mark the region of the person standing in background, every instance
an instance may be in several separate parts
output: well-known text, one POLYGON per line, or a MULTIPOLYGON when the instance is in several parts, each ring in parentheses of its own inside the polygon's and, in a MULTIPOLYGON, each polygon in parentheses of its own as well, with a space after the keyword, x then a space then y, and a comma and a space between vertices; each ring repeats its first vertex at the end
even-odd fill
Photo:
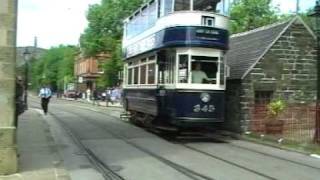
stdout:
POLYGON ((19 75, 17 78, 16 76, 16 91, 15 100, 16 104, 15 119, 15 127, 19 126, 18 125, 18 116, 23 113, 26 109, 26 102, 24 102, 24 96, 25 96, 23 84, 22 79, 19 75))
POLYGON ((40 89, 39 96, 41 99, 41 105, 45 115, 47 114, 48 110, 48 106, 50 99, 52 95, 51 89, 47 86, 44 86, 40 89))

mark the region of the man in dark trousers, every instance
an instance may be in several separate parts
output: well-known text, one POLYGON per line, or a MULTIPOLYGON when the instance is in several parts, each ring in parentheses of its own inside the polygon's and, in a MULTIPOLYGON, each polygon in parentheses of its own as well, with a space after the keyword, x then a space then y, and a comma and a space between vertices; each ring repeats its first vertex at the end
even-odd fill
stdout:
POLYGON ((52 95, 52 93, 49 87, 47 86, 43 86, 40 90, 39 96, 41 99, 41 105, 45 115, 47 114, 48 110, 48 106, 50 99, 52 95))
POLYGON ((19 75, 17 78, 16 76, 16 89, 15 100, 16 104, 15 121, 15 125, 17 128, 18 124, 18 116, 24 112, 25 110, 26 105, 24 101, 24 94, 25 96, 24 89, 22 79, 19 75))

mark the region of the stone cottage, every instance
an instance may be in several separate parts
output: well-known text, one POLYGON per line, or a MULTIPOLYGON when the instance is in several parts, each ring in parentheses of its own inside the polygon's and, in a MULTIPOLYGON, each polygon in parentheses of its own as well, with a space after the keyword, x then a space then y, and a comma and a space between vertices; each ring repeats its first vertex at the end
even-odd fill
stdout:
POLYGON ((227 62, 230 67, 230 76, 227 83, 227 109, 226 126, 231 130, 239 132, 264 132, 264 121, 266 114, 266 105, 274 98, 281 98, 288 104, 287 111, 283 118, 287 120, 290 119, 290 123, 286 124, 287 129, 296 126, 302 126, 302 121, 310 121, 309 126, 314 125, 314 113, 311 109, 315 106, 316 90, 316 61, 315 36, 312 31, 300 17, 295 17, 288 21, 274 24, 231 36, 230 41, 230 49, 227 55, 227 62), (306 113, 308 110, 308 114, 301 116, 301 112, 306 113))

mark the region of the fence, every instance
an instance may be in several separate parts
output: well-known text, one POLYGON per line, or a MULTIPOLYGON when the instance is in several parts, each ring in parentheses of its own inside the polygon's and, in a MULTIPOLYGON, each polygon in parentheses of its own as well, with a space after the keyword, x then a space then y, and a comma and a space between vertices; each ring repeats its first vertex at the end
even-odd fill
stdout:
MULTIPOLYGON (((284 139, 301 143, 307 143, 312 141, 315 133, 316 109, 314 105, 297 104, 293 105, 289 105, 286 109, 277 119, 284 121, 282 128, 281 134, 269 134, 270 136, 274 136, 284 138, 284 139)), ((256 133, 266 134, 266 123, 268 120, 268 115, 267 111, 266 104, 262 104, 258 105, 255 105, 251 111, 251 120, 249 124, 249 131, 256 133)))

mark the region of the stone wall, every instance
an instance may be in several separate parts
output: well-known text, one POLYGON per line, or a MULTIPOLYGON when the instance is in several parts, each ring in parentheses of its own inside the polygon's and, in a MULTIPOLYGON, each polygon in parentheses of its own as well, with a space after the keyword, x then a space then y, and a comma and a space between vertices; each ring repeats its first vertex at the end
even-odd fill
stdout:
POLYGON ((241 82, 240 80, 228 80, 227 82, 226 97, 226 101, 225 99, 226 104, 225 123, 224 121, 223 126, 222 128, 226 130, 238 133, 241 133, 241 127, 240 118, 241 113, 240 104, 241 82))
POLYGON ((15 75, 16 33, 17 5, 17 0, 0 0, 0 175, 5 175, 14 173, 17 171, 16 142, 15 138, 16 134, 16 128, 14 127, 15 111, 15 75))
POLYGON ((289 28, 280 38, 242 81, 241 100, 240 104, 241 112, 241 119, 243 131, 250 131, 250 127, 256 121, 254 112, 257 113, 257 109, 255 106, 255 91, 273 91, 273 98, 280 98, 285 100, 289 104, 305 104, 306 106, 310 106, 314 105, 316 94, 316 60, 315 39, 307 30, 299 20, 292 24, 289 28))

